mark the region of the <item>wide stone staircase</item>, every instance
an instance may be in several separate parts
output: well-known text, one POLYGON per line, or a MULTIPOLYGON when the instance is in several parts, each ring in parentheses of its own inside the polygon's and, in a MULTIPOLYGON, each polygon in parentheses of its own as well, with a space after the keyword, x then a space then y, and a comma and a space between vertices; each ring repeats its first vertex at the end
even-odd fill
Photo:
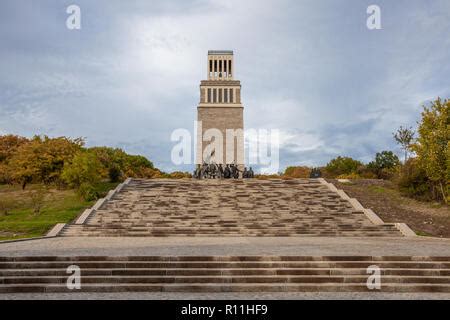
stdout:
POLYGON ((396 256, 384 257, 362 256, 193 256, 124 256, 112 257, 84 256, 58 257, 26 256, 24 257, 0 257, 0 293, 12 293, 25 292, 42 293, 65 292, 267 292, 345 291, 418 292, 450 292, 450 257, 427 257, 396 256), (69 277, 73 273, 67 272, 70 265, 80 267, 80 289, 69 289, 67 283, 74 284, 69 277), (368 278, 373 272, 374 265, 380 269, 379 289, 372 290, 367 286, 368 278))
POLYGON ((317 179, 269 180, 171 180, 167 179, 153 180, 133 179, 91 211, 84 221, 66 226, 59 234, 63 236, 80 236, 111 237, 134 236, 138 237, 181 236, 267 236, 362 236, 366 237, 403 236, 394 224, 374 224, 366 216, 362 210, 355 209, 348 200, 342 198, 338 193, 331 190, 317 179))

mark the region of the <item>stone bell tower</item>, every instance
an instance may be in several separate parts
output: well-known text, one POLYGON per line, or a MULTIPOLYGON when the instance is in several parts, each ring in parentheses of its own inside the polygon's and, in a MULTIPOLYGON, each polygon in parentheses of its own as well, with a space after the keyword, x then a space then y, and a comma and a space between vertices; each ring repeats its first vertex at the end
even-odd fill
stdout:
POLYGON ((242 171, 244 163, 243 107, 241 103, 241 86, 240 81, 233 78, 235 72, 233 51, 208 51, 207 64, 207 79, 200 82, 200 102, 197 109, 198 114, 197 119, 198 123, 197 130, 196 164, 213 161, 217 164, 237 164, 242 171), (222 148, 218 147, 222 144, 222 148))

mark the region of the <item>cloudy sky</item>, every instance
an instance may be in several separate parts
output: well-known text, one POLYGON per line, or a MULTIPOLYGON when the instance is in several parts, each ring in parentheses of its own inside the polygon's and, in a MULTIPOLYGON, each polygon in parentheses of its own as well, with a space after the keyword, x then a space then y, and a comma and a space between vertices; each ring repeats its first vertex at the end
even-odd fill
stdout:
POLYGON ((323 165, 334 156, 347 155, 368 162, 377 151, 389 149, 399 151, 392 138, 392 132, 401 125, 414 126, 419 118, 422 104, 439 96, 450 98, 450 0, 421 1, 415 0, 301 0, 248 1, 242 0, 197 1, 47 0, 0 0, 0 134, 12 133, 27 136, 42 134, 53 136, 85 137, 89 146, 104 145, 122 148, 130 153, 147 155, 158 167, 167 170, 191 169, 190 165, 179 168, 171 163, 170 154, 174 143, 170 141, 171 132, 178 128, 193 129, 199 95, 199 81, 206 78, 206 54, 209 49, 230 49, 235 51, 235 77, 242 80, 245 128, 279 129, 281 133, 280 170, 289 165, 323 165), (367 7, 375 3, 381 8, 382 30, 370 30, 366 27, 367 7), (66 7, 76 3, 81 9, 81 30, 66 29, 66 7))

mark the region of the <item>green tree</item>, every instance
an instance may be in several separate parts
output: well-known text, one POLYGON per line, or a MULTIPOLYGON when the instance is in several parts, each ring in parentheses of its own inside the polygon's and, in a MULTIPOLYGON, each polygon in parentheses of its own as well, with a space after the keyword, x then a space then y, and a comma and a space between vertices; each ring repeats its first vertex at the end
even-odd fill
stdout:
POLYGON ((337 158, 333 159, 327 164, 325 168, 326 172, 330 174, 335 177, 341 175, 347 174, 356 173, 359 167, 364 165, 359 161, 348 157, 344 157, 338 156, 337 158))
POLYGON ((73 140, 65 137, 51 138, 45 136, 42 143, 40 158, 41 159, 40 166, 40 180, 46 184, 59 181, 59 179, 65 163, 71 160, 76 153, 80 151, 84 141, 80 138, 73 140))
POLYGON ((400 163, 399 158, 391 151, 383 151, 376 154, 375 160, 371 162, 367 165, 367 169, 371 171, 376 174, 378 178, 389 178, 393 173, 392 169, 396 168, 400 163))
POLYGON ((118 148, 102 147, 93 147, 89 148, 89 152, 94 153, 104 169, 101 174, 105 177, 109 176, 111 180, 115 180, 111 178, 117 178, 113 176, 118 174, 119 178, 123 173, 127 156, 128 156, 124 151, 118 148), (110 177, 112 173, 113 177, 110 177))
POLYGON ((405 153, 404 163, 405 161, 405 164, 408 158, 408 152, 412 151, 412 144, 414 140, 415 133, 412 129, 412 127, 408 128, 404 128, 400 126, 396 133, 393 133, 394 138, 399 145, 401 146, 405 153))
POLYGON ((70 187, 79 189, 78 188, 84 184, 92 185, 97 183, 101 180, 101 176, 100 172, 102 167, 100 162, 97 158, 96 155, 88 151, 82 151, 77 153, 71 161, 65 164, 61 177, 70 187))
POLYGON ((102 176, 109 177, 111 181, 117 181, 122 178, 129 177, 150 178, 160 174, 159 170, 155 169, 153 163, 143 156, 135 155, 130 155, 126 153, 121 149, 117 148, 101 147, 94 147, 89 149, 89 151, 95 154, 103 166, 102 176))
POLYGON ((419 124, 418 134, 419 134, 416 144, 413 146, 413 150, 416 152, 419 164, 424 170, 428 178, 433 184, 435 197, 440 198, 446 202, 448 201, 448 183, 450 180, 449 157, 450 151, 450 100, 442 100, 438 97, 429 107, 423 106, 422 118, 419 124))

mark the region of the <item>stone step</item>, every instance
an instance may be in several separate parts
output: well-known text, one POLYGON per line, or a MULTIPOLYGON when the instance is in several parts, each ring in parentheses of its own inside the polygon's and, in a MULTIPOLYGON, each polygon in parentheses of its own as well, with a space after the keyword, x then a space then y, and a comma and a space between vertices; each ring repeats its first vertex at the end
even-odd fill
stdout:
MULTIPOLYGON (((256 268, 309 268, 366 268, 374 264, 382 268, 433 269, 450 269, 450 262, 420 261, 403 261, 399 262, 395 261, 341 261, 337 262, 325 261, 294 261, 286 261, 282 262, 270 261, 249 261, 227 261, 162 261, 71 261, 69 262, 82 268, 117 268, 136 269, 163 268, 167 269, 176 268, 213 268, 217 269, 256 268)), ((33 269, 64 268, 68 266, 66 261, 25 261, 23 262, 0 262, 0 269, 33 269)))
MULTIPOLYGON (((93 276, 83 275, 82 280, 83 284, 114 284, 118 283, 131 284, 143 284, 152 283, 156 284, 177 283, 206 283, 210 284, 221 283, 302 283, 367 283, 367 275, 363 276, 353 275, 328 275, 324 276, 318 275, 259 275, 255 276, 249 275, 206 275, 198 276, 184 275, 170 276, 164 275, 151 276, 135 275, 93 276)), ((66 283, 67 279, 67 275, 62 276, 9 276, 0 278, 0 284, 8 285, 15 284, 49 284, 66 283)), ((389 276, 385 275, 382 279, 383 284, 411 283, 418 284, 450 284, 450 276, 389 276)))
POLYGON ((140 262, 151 261, 165 262, 192 261, 196 262, 203 261, 215 261, 219 262, 223 261, 227 262, 234 261, 238 262, 247 261, 253 262, 257 261, 268 262, 272 261, 279 262, 286 261, 288 262, 293 261, 298 262, 303 261, 310 262, 319 261, 317 262, 329 261, 333 262, 346 261, 366 261, 375 262, 382 261, 387 262, 391 261, 396 262, 407 262, 411 261, 418 262, 450 262, 450 256, 354 256, 350 255, 328 256, 297 256, 291 255, 287 256, 259 255, 227 256, 90 256, 86 255, 78 256, 37 256, 0 256, 0 262, 37 262, 42 261, 46 262, 57 261, 71 262, 76 261, 136 261, 140 262))
POLYGON ((115 232, 125 231, 134 232, 143 232, 166 233, 183 233, 187 232, 202 233, 229 232, 231 233, 236 232, 248 233, 261 231, 274 233, 275 232, 317 233, 326 232, 380 232, 397 231, 393 228, 378 229, 369 227, 366 228, 362 227, 359 229, 338 227, 334 228, 299 228, 291 227, 281 228, 277 226, 275 227, 240 227, 236 228, 230 227, 214 228, 176 227, 138 227, 122 228, 111 226, 112 227, 104 226, 99 227, 93 226, 88 227, 74 228, 69 228, 65 230, 94 231, 102 231, 109 230, 115 232))
POLYGON ((83 284, 80 290, 71 290, 67 288, 65 284, 24 284, 0 285, 0 293, 55 293, 62 292, 66 293, 73 292, 185 292, 189 293, 196 292, 374 292, 406 292, 404 293, 421 292, 446 293, 450 292, 450 285, 446 284, 431 284, 399 283, 382 285, 380 290, 369 290, 366 284, 358 283, 304 283, 298 284, 294 283, 246 284, 248 283, 232 284, 215 283, 161 284, 123 283, 111 283, 107 284, 83 284))
MULTIPOLYGON (((394 237, 397 235, 393 233, 383 233, 379 232, 375 233, 349 232, 345 233, 333 232, 309 233, 290 232, 286 231, 273 233, 265 231, 263 232, 258 232, 248 233, 237 232, 233 233, 229 232, 223 232, 223 236, 230 237, 248 237, 256 235, 260 237, 308 237, 321 236, 325 237, 330 236, 337 236, 344 237, 348 236, 353 237, 394 237)), ((201 237, 206 238, 216 236, 212 233, 190 233, 186 232, 172 233, 144 232, 134 232, 136 233, 124 232, 120 233, 116 232, 109 232, 96 233, 83 232, 79 233, 66 233, 62 235, 76 237, 80 235, 97 237, 101 235, 112 237, 163 237, 201 237)))
MULTIPOLYGON (((278 268, 236 269, 186 268, 161 269, 157 268, 146 269, 146 268, 129 269, 123 268, 83 268, 83 276, 181 276, 252 276, 256 275, 267 276, 273 276, 277 275, 284 276, 312 276, 363 275, 367 277, 367 268, 352 268, 347 269, 337 268, 290 268, 276 269, 278 268)), ((38 269, 4 269, 0 270, 0 277, 34 277, 57 276, 67 277, 66 269, 50 268, 52 269, 42 268, 38 269)), ((429 277, 450 276, 450 269, 415 269, 383 268, 380 275, 393 276, 420 276, 429 277)))
MULTIPOLYGON (((306 237, 358 237, 384 237, 391 238, 398 235, 390 234, 386 234, 378 233, 374 234, 360 233, 349 233, 345 234, 337 233, 320 233, 310 234, 288 233, 278 233, 268 234, 264 232, 259 233, 251 233, 244 234, 240 233, 230 234, 224 234, 221 236, 232 237, 277 237, 299 237, 297 236, 306 237)), ((119 234, 109 233, 96 233, 98 234, 90 233, 80 233, 78 234, 62 234, 63 236, 72 237, 140 237, 203 237, 208 238, 216 235, 212 234, 190 234, 186 233, 172 234, 143 233, 138 233, 134 234, 126 233, 119 234)))

